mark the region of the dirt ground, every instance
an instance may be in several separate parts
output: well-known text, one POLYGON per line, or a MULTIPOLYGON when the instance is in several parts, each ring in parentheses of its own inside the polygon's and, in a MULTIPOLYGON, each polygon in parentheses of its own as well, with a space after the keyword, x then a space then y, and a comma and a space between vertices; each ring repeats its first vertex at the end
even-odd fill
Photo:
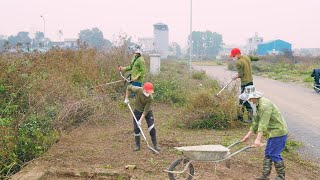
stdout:
MULTIPOLYGON (((63 134, 61 140, 50 148, 45 154, 31 162, 18 173, 11 179, 48 179, 52 180, 57 179, 125 179, 138 180, 169 179, 167 173, 162 171, 167 169, 171 162, 183 156, 172 147, 181 146, 211 144, 221 144, 234 141, 238 139, 247 132, 247 127, 241 127, 226 131, 208 130, 194 130, 180 129, 172 126, 172 120, 179 117, 179 113, 173 106, 156 104, 154 108, 155 121, 160 146, 162 149, 159 155, 153 154, 147 147, 144 141, 142 141, 142 149, 138 152, 133 152, 134 144, 134 139, 132 127, 132 120, 130 119, 129 110, 123 107, 121 108, 122 112, 117 119, 91 120, 69 133, 63 134), (125 168, 126 165, 136 165, 135 170, 125 168)), ((225 168, 225 163, 219 163, 215 165, 214 163, 193 163, 196 172, 194 179, 208 180, 217 179, 225 179, 244 180, 253 179, 253 176, 259 174, 261 169, 261 157, 263 157, 263 148, 257 149, 250 149, 231 158, 231 169, 225 168)), ((318 179, 320 173, 318 168, 314 168, 304 166, 298 163, 286 159, 287 171, 287 179, 292 180, 304 180, 318 179)), ((275 176, 274 167, 271 176, 272 180, 275 176)), ((144 121, 143 125, 146 133, 146 124, 144 121)), ((149 133, 146 135, 151 144, 149 133)))

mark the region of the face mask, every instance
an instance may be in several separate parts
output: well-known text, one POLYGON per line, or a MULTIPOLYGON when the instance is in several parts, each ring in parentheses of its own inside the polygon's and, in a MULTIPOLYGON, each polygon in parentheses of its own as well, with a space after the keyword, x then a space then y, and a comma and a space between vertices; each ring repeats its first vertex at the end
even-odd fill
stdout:
POLYGON ((252 108, 253 110, 253 115, 257 115, 256 114, 257 109, 256 104, 252 103, 254 102, 249 101, 248 102, 252 108))
POLYGON ((147 97, 149 97, 151 95, 145 91, 143 91, 143 94, 147 97))
POLYGON ((235 61, 239 59, 237 57, 233 57, 233 61, 235 61))

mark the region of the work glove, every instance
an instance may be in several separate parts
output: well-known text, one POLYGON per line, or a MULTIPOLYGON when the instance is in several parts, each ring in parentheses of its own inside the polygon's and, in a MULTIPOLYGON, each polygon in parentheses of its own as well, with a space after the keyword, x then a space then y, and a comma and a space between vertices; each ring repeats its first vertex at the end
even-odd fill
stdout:
POLYGON ((129 99, 127 98, 125 98, 124 102, 125 104, 129 104, 129 99))

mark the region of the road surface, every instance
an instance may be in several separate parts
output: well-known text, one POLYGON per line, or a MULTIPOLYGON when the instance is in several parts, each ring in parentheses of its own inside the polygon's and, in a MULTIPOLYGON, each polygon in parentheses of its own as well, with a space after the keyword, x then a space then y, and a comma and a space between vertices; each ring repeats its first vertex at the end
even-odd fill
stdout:
MULTIPOLYGON (((265 97, 273 101, 280 110, 286 121, 289 129, 289 136, 303 143, 303 147, 299 151, 303 156, 314 160, 319 163, 320 161, 320 94, 317 94, 313 89, 300 86, 295 84, 282 82, 258 76, 254 76, 253 81, 257 91, 263 92, 265 97)), ((200 69, 205 70, 208 75, 226 84, 236 72, 227 70, 227 66, 196 66, 195 69, 200 69)))

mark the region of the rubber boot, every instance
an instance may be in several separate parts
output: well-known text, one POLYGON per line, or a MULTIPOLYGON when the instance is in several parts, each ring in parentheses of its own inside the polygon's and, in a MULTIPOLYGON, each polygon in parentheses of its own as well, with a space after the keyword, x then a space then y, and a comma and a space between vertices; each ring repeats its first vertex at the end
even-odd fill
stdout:
POLYGON ((281 162, 274 163, 277 174, 278 175, 275 180, 285 180, 285 166, 283 161, 279 161, 281 162))
POLYGON ((140 136, 135 136, 135 146, 134 151, 139 151, 140 149, 140 136))
POLYGON ((151 136, 151 139, 155 150, 157 150, 158 152, 162 149, 158 147, 158 145, 156 135, 152 135, 154 136, 151 136))
POLYGON ((262 175, 255 177, 255 179, 260 180, 269 180, 269 176, 271 172, 272 166, 272 160, 268 158, 265 158, 263 164, 262 175))

